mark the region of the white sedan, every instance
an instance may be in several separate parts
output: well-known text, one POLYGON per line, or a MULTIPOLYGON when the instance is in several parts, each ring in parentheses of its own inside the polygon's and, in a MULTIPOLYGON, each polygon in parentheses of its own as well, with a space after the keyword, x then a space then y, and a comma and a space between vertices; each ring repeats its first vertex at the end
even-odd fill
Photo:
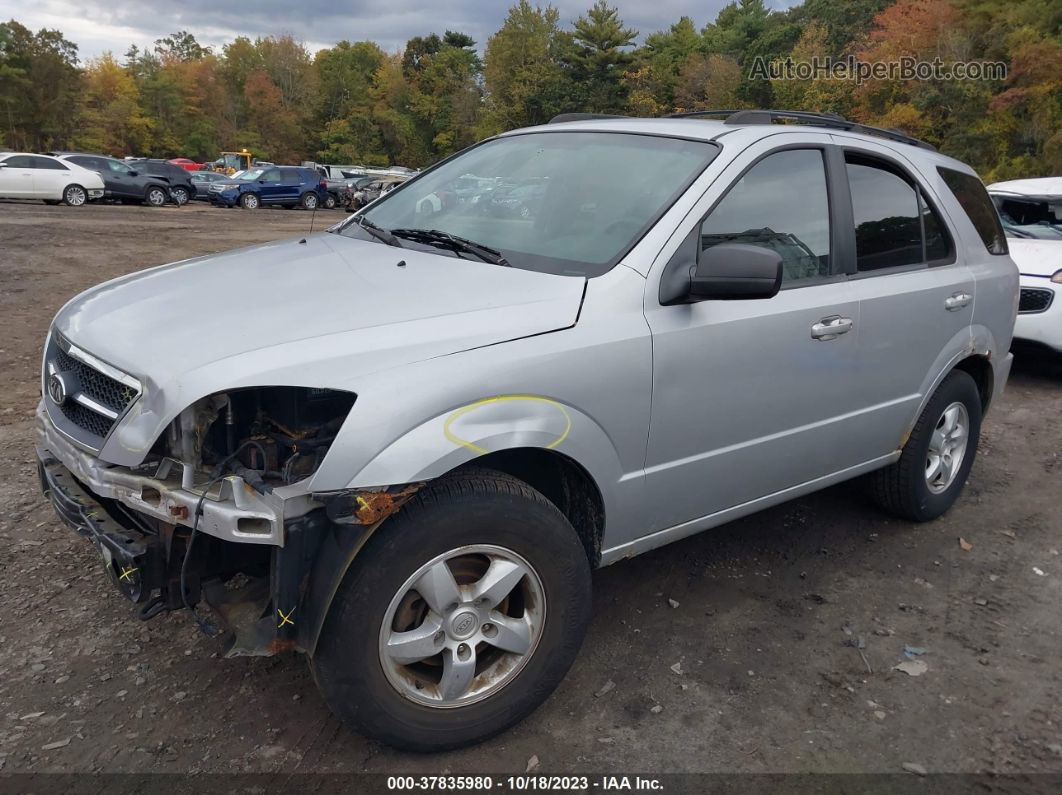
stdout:
POLYGON ((53 204, 62 202, 70 206, 81 206, 90 200, 101 198, 104 194, 104 183, 99 174, 67 161, 44 155, 6 152, 0 154, 0 199, 37 199, 53 204))

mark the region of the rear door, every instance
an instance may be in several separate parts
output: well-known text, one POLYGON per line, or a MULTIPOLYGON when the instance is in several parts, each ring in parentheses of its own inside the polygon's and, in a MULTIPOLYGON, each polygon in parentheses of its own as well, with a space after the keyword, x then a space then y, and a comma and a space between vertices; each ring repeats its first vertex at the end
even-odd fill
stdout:
POLYGON ((35 192, 38 198, 44 199, 57 200, 62 198, 63 190, 70 181, 70 171, 62 162, 49 157, 35 156, 33 159, 35 167, 35 192))
POLYGON ((840 137, 853 218, 854 260, 846 264, 854 295, 860 301, 861 326, 852 391, 866 416, 863 434, 868 442, 881 456, 899 448, 927 391, 955 357, 968 347, 976 286, 972 272, 960 258, 941 209, 942 201, 908 161, 889 147, 840 137))
POLYGON ((21 198, 28 199, 36 197, 34 185, 35 170, 33 166, 34 157, 30 155, 11 155, 4 161, 5 165, 0 171, 0 195, 7 198, 21 198))
POLYGON ((291 168, 280 169, 282 179, 280 197, 285 203, 292 204, 297 203, 301 196, 304 182, 302 173, 299 169, 291 168))

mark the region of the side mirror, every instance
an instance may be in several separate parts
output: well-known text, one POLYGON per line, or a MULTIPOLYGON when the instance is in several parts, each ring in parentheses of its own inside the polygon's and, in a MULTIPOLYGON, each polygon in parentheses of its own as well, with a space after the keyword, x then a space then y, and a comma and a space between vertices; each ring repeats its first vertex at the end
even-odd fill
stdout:
POLYGON ((5 162, 0 162, 0 168, 7 168, 8 166, 9 165, 5 162))
POLYGON ((139 172, 135 170, 130 170, 128 173, 129 176, 134 177, 138 176, 139 172))
POLYGON ((764 299, 773 297, 779 291, 783 274, 783 261, 781 255, 773 250, 758 246, 736 243, 723 243, 704 250, 690 273, 689 297, 696 299, 764 299))

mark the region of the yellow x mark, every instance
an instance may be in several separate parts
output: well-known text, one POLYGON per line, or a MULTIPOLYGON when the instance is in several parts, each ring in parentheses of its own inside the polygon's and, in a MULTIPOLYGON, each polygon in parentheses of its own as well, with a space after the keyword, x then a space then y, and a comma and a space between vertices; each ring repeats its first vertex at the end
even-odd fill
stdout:
POLYGON ((281 619, 280 623, 278 624, 278 628, 282 627, 286 624, 294 625, 291 615, 296 611, 294 606, 286 615, 279 609, 277 610, 278 614, 281 619))
POLYGON ((123 568, 119 579, 132 583, 131 575, 137 571, 137 568, 133 567, 128 568, 123 568))

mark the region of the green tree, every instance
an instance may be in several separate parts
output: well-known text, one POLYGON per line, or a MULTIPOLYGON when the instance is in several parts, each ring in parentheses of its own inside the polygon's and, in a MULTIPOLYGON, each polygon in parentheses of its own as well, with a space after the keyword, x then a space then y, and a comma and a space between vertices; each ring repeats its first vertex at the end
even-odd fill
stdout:
POLYGON ((628 49, 638 35, 636 30, 625 27, 616 8, 608 6, 605 0, 597 0, 587 13, 576 19, 570 45, 562 58, 570 69, 571 78, 581 92, 582 106, 589 112, 620 113, 626 108, 628 87, 622 79, 635 58, 628 49))

